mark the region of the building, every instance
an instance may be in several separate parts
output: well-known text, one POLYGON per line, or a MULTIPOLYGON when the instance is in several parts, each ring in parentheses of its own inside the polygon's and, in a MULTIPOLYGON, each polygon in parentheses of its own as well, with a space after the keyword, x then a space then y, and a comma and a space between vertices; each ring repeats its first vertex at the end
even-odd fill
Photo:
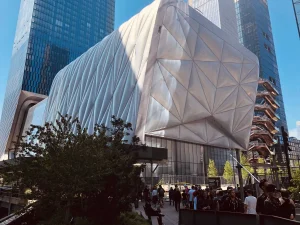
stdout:
POLYGON ((298 28, 299 38, 300 36, 300 1, 298 0, 293 0, 293 7, 296 20, 297 28, 298 28))
POLYGON ((267 0, 236 0, 236 10, 240 43, 258 56, 260 64, 260 78, 256 102, 255 113, 251 135, 249 150, 248 154, 251 161, 256 162, 259 157, 263 157, 268 164, 270 162, 270 158, 274 144, 277 143, 276 137, 274 137, 280 133, 279 127, 284 126, 287 131, 287 125, 283 100, 277 63, 270 19, 267 0))
POLYGON ((7 85, 0 125, 0 153, 2 154, 12 147, 12 142, 16 140, 17 132, 23 125, 20 123, 30 107, 46 97, 49 93, 52 82, 57 72, 113 31, 114 27, 114 10, 115 4, 113 0, 23 0, 21 2, 12 55, 10 72, 7 85))
POLYGON ((237 40, 238 40, 238 33, 236 16, 234 0, 189 0, 189 4, 197 10, 204 16, 217 26, 223 30, 229 35, 237 40))
POLYGON ((240 43, 242 44, 251 51, 258 56, 260 64, 260 78, 270 81, 279 94, 276 98, 276 100, 280 106, 276 112, 280 118, 276 123, 276 125, 279 129, 283 125, 287 131, 287 125, 284 105, 277 62, 270 18, 267 0, 236 0, 236 10, 237 14, 238 28, 240 43))
POLYGON ((296 122, 297 134, 297 138, 300 138, 300 121, 298 121, 296 122))
MULTIPOLYGON (((235 155, 231 149, 248 149, 257 89, 259 68, 257 57, 187 4, 176 0, 157 0, 143 10, 63 69, 55 76, 49 97, 36 106, 36 110, 43 111, 45 121, 53 122, 58 118, 60 113, 78 117, 82 124, 89 132, 93 131, 94 124, 105 124, 109 127, 112 114, 132 123, 134 132, 147 146, 168 148, 168 161, 158 167, 155 176, 167 182, 185 182, 200 184, 205 182, 209 158, 214 158, 221 176, 225 161, 233 161, 231 154, 235 155)), ((24 124, 32 124, 31 115, 24 124)), ((28 114, 33 115, 35 110, 28 114)))
POLYGON ((290 137, 289 140, 289 144, 290 152, 289 150, 290 163, 291 167, 294 167, 299 168, 300 164, 300 140, 296 139, 298 138, 290 137))

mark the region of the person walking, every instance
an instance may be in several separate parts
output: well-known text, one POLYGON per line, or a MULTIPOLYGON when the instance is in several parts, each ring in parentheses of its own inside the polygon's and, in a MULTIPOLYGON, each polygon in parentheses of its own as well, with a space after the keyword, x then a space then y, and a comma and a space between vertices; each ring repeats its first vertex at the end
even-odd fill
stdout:
POLYGON ((217 211, 221 211, 220 210, 221 204, 222 206, 221 200, 223 196, 223 191, 221 190, 217 190, 216 193, 216 197, 213 198, 213 210, 217 211))
POLYGON ((181 193, 177 185, 175 185, 174 194, 174 196, 175 208, 177 212, 180 210, 181 194, 181 193))
POLYGON ((193 209, 194 207, 193 200, 194 196, 193 195, 195 191, 195 187, 193 185, 192 188, 189 190, 188 195, 190 207, 190 209, 193 209))
POLYGON ((169 191, 169 196, 170 206, 172 203, 173 201, 173 207, 174 205, 174 189, 171 187, 169 191))
POLYGON ((165 191, 160 184, 158 190, 159 201, 160 207, 163 207, 164 203, 164 197, 165 191))
POLYGON ((158 203, 158 192, 156 187, 153 187, 152 194, 151 192, 152 202, 156 208, 156 204, 158 203))
POLYGON ((181 195, 183 208, 187 208, 188 203, 187 205, 188 202, 187 199, 187 195, 185 190, 183 190, 181 195))
POLYGON ((264 192, 257 198, 257 203, 256 210, 257 214, 262 214, 264 211, 264 203, 267 198, 266 188, 268 185, 269 184, 266 179, 262 179, 259 184, 260 189, 264 192))
POLYGON ((280 196, 279 200, 281 204, 279 208, 279 216, 286 219, 294 220, 295 218, 295 205, 293 201, 293 200, 290 199, 289 192, 286 190, 281 190, 281 198, 280 196))
POLYGON ((244 211, 243 204, 239 198, 237 198, 235 190, 231 189, 233 190, 230 190, 229 195, 225 201, 223 206, 224 211, 234 212, 238 212, 242 213, 244 211))
POLYGON ((247 197, 245 198, 244 205, 245 213, 248 214, 256 214, 256 208, 257 202, 257 198, 253 196, 253 191, 249 189, 245 192, 247 193, 247 197))
POLYGON ((213 200, 211 195, 209 191, 207 190, 203 191, 201 191, 200 195, 199 193, 198 208, 200 210, 211 210, 213 206, 213 200))
POLYGON ((264 208, 262 212, 262 214, 276 216, 280 215, 280 205, 281 205, 279 200, 276 196, 276 189, 275 185, 271 184, 268 184, 265 189, 267 197, 264 203, 264 208))
POLYGON ((145 202, 147 202, 147 199, 148 201, 150 191, 147 185, 146 185, 143 191, 143 197, 145 202))

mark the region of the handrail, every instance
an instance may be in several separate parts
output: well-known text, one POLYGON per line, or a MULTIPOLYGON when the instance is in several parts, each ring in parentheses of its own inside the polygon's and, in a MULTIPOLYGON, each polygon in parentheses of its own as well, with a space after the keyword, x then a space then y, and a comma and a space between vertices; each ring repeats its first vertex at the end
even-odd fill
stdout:
POLYGON ((179 216, 179 225, 194 224, 202 224, 219 225, 223 224, 238 225, 244 224, 244 225, 248 224, 255 225, 273 224, 288 225, 293 225, 300 224, 299 222, 286 219, 274 216, 262 215, 258 215, 238 213, 229 212, 221 211, 202 211, 186 209, 180 209, 179 216))
POLYGON ((259 91, 257 94, 257 96, 265 96, 271 98, 271 100, 267 99, 268 100, 272 102, 273 101, 277 107, 277 108, 281 106, 280 105, 272 95, 269 91, 259 91))
MULTIPOLYGON (((270 110, 272 114, 274 114, 275 117, 276 117, 279 121, 280 117, 277 113, 276 115, 275 111, 271 108, 272 107, 267 104, 255 104, 255 107, 258 108, 262 109, 263 110, 269 109, 270 110)), ((274 117, 272 117, 273 121, 274 119, 273 120, 274 117)))
POLYGON ((279 92, 270 81, 262 78, 259 79, 259 84, 267 83, 273 90, 275 93, 275 95, 279 95, 279 92))

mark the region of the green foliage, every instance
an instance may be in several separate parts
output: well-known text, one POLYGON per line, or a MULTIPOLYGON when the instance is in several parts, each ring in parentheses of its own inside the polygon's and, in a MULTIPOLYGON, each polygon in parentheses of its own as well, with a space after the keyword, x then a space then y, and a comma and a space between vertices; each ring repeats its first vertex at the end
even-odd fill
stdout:
MULTIPOLYGON (((258 175, 259 173, 260 175, 265 173, 263 168, 258 168, 257 171, 258 175)), ((265 162, 263 158, 258 158, 258 163, 262 164, 266 163, 265 162)))
MULTIPOLYGON (((258 174, 261 175, 266 173, 266 175, 271 175, 272 171, 271 173, 271 169, 266 169, 266 172, 264 168, 258 168, 257 171, 258 174)), ((258 158, 258 163, 263 164, 265 164, 265 160, 262 158, 258 158)))
POLYGON ((93 133, 89 134, 87 129, 83 128, 78 120, 65 115, 54 123, 47 123, 43 126, 32 126, 25 137, 21 138, 15 149, 17 156, 16 163, 6 165, 1 172, 5 182, 13 183, 17 189, 26 194, 25 198, 38 201, 34 204, 34 208, 41 221, 52 217, 48 215, 58 215, 57 221, 51 224, 60 224, 59 220, 65 223, 72 217, 87 219, 96 224, 112 224, 121 212, 131 211, 131 203, 142 183, 140 177, 141 168, 135 167, 137 146, 139 139, 133 136, 131 144, 127 144, 132 129, 130 124, 113 116, 111 122, 111 128, 100 125, 95 125, 93 133))
POLYGON ((224 167, 224 171, 223 176, 225 180, 229 183, 231 183, 233 179, 234 173, 231 163, 228 161, 227 160, 224 167))
POLYGON ((208 172, 208 177, 214 177, 218 176, 218 172, 216 167, 215 164, 214 160, 209 159, 208 172))
MULTIPOLYGON (((241 154, 241 165, 247 169, 247 170, 253 174, 254 171, 252 167, 251 167, 249 162, 247 158, 244 154, 241 154)), ((244 169, 242 169, 242 177, 244 180, 248 178, 249 173, 244 169)))
POLYGON ((300 193, 299 195, 300 191, 300 170, 298 169, 299 170, 294 170, 292 174, 292 182, 293 186, 291 187, 289 187, 289 191, 291 192, 292 196, 291 196, 293 199, 300 200, 300 193))
POLYGON ((122 213, 118 222, 117 225, 150 225, 150 223, 141 216, 136 213, 132 212, 128 212, 126 213, 122 213))

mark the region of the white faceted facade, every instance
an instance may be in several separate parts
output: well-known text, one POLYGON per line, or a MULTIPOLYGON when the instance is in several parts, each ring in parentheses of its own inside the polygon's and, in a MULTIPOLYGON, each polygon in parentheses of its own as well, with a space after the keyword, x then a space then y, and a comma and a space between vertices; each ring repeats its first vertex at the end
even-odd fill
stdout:
POLYGON ((259 67, 257 57, 238 43, 235 39, 230 37, 186 3, 173 0, 156 0, 114 32, 58 73, 53 83, 45 111, 46 121, 54 121, 59 117, 58 112, 79 118, 82 124, 92 132, 95 123, 110 125, 111 116, 114 115, 132 123, 136 134, 144 142, 147 136, 157 137, 198 144, 227 148, 247 149, 249 142, 250 130, 252 123, 258 80, 259 67))
POLYGON ((238 34, 237 23, 235 7, 235 0, 189 0, 189 4, 192 6, 213 23, 224 31, 233 38, 235 38, 238 42, 238 34))

